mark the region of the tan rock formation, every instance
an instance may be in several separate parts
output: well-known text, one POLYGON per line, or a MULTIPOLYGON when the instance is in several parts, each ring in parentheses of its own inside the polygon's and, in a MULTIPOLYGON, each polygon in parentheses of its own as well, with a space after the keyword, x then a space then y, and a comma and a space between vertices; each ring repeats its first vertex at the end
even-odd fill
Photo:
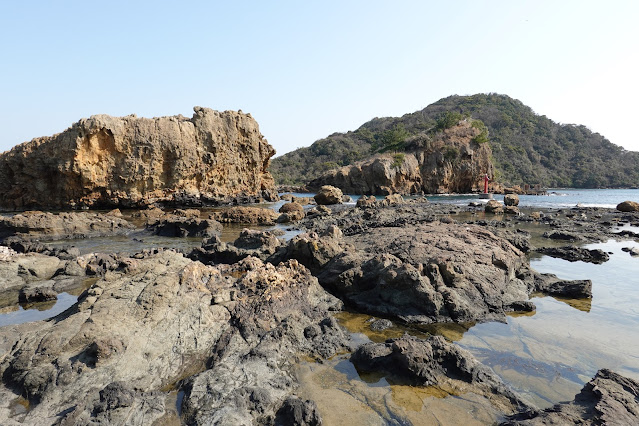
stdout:
POLYGON ((58 209, 113 206, 132 207, 159 201, 176 204, 204 204, 231 197, 264 196, 269 199, 276 195, 273 180, 267 169, 274 150, 261 134, 257 122, 248 114, 231 111, 219 112, 195 106, 193 117, 189 119, 181 115, 148 119, 134 116, 116 117, 97 115, 79 121, 63 132, 54 136, 38 138, 15 147, 10 151, 0 154, 0 208, 7 210, 19 210, 35 208, 58 209))
POLYGON ((456 126, 436 134, 429 138, 425 137, 410 141, 405 153, 384 153, 351 165, 329 171, 311 182, 307 187, 315 189, 327 184, 340 188, 344 193, 358 194, 387 195, 393 193, 408 194, 423 193, 467 193, 481 190, 483 174, 495 175, 491 158, 491 149, 487 143, 479 144, 472 140, 481 132, 472 126, 470 121, 462 121, 456 126))

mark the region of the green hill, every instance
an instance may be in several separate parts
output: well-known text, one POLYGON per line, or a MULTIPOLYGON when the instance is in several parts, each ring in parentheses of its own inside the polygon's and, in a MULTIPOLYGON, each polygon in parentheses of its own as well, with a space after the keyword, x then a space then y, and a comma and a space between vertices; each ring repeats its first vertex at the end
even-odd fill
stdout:
POLYGON ((278 184, 304 184, 327 170, 352 163, 368 157, 385 146, 392 146, 394 151, 410 145, 410 140, 418 138, 435 128, 448 118, 468 116, 483 122, 486 126, 497 172, 497 180, 506 185, 540 184, 547 187, 601 188, 608 187, 639 187, 639 152, 629 152, 605 139, 601 134, 594 133, 582 125, 558 124, 544 116, 538 115, 521 102, 505 95, 493 94, 478 94, 471 96, 451 96, 440 100, 419 111, 399 117, 375 118, 363 125, 359 129, 345 133, 335 133, 314 143, 309 147, 299 149, 273 159, 270 170, 278 184))

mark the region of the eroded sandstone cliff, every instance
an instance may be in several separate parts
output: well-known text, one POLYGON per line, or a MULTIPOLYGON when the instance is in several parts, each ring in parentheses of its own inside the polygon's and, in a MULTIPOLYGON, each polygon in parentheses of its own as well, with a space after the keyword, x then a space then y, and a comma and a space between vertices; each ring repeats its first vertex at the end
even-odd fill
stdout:
POLYGON ((425 193, 467 193, 479 190, 483 184, 482 178, 487 172, 490 177, 494 175, 490 146, 486 143, 481 144, 473 141, 480 133, 479 129, 472 126, 470 120, 465 120, 455 126, 431 136, 421 136, 410 141, 405 152, 379 154, 360 162, 329 171, 309 183, 308 188, 316 189, 324 185, 331 185, 339 188, 346 194, 386 195, 392 193, 408 194, 425 193))
POLYGON ((195 106, 193 117, 173 116, 148 119, 134 116, 118 117, 99 115, 80 120, 62 133, 49 137, 36 138, 0 155, 0 206, 3 210, 44 209, 92 208, 112 206, 132 207, 157 202, 180 204, 206 204, 233 197, 264 197, 269 199, 275 194, 273 180, 268 170, 269 162, 275 151, 261 134, 257 123, 249 114, 231 111, 220 112, 195 106))

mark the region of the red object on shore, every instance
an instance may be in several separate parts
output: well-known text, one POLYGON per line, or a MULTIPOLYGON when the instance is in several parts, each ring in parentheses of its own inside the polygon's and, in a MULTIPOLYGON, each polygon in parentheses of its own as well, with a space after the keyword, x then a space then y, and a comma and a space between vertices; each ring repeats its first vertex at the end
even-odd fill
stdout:
POLYGON ((484 181, 484 193, 488 193, 488 182, 490 181, 490 177, 489 179, 488 174, 485 174, 484 181))

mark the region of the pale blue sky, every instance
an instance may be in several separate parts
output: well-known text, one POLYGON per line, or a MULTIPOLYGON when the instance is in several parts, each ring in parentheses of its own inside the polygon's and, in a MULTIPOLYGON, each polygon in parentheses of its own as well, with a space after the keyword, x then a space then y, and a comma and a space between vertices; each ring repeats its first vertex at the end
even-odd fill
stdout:
POLYGON ((639 100, 639 2, 635 1, 328 1, 245 1, 241 2, 147 1, 0 1, 0 152, 31 138, 60 132, 82 117, 103 113, 119 116, 134 113, 146 117, 181 114, 191 117, 193 105, 250 112, 258 121, 262 132, 280 155, 337 131, 353 130, 373 117, 404 115, 449 95, 494 92, 510 95, 557 122, 583 124, 629 150, 639 150, 636 113, 639 100))

